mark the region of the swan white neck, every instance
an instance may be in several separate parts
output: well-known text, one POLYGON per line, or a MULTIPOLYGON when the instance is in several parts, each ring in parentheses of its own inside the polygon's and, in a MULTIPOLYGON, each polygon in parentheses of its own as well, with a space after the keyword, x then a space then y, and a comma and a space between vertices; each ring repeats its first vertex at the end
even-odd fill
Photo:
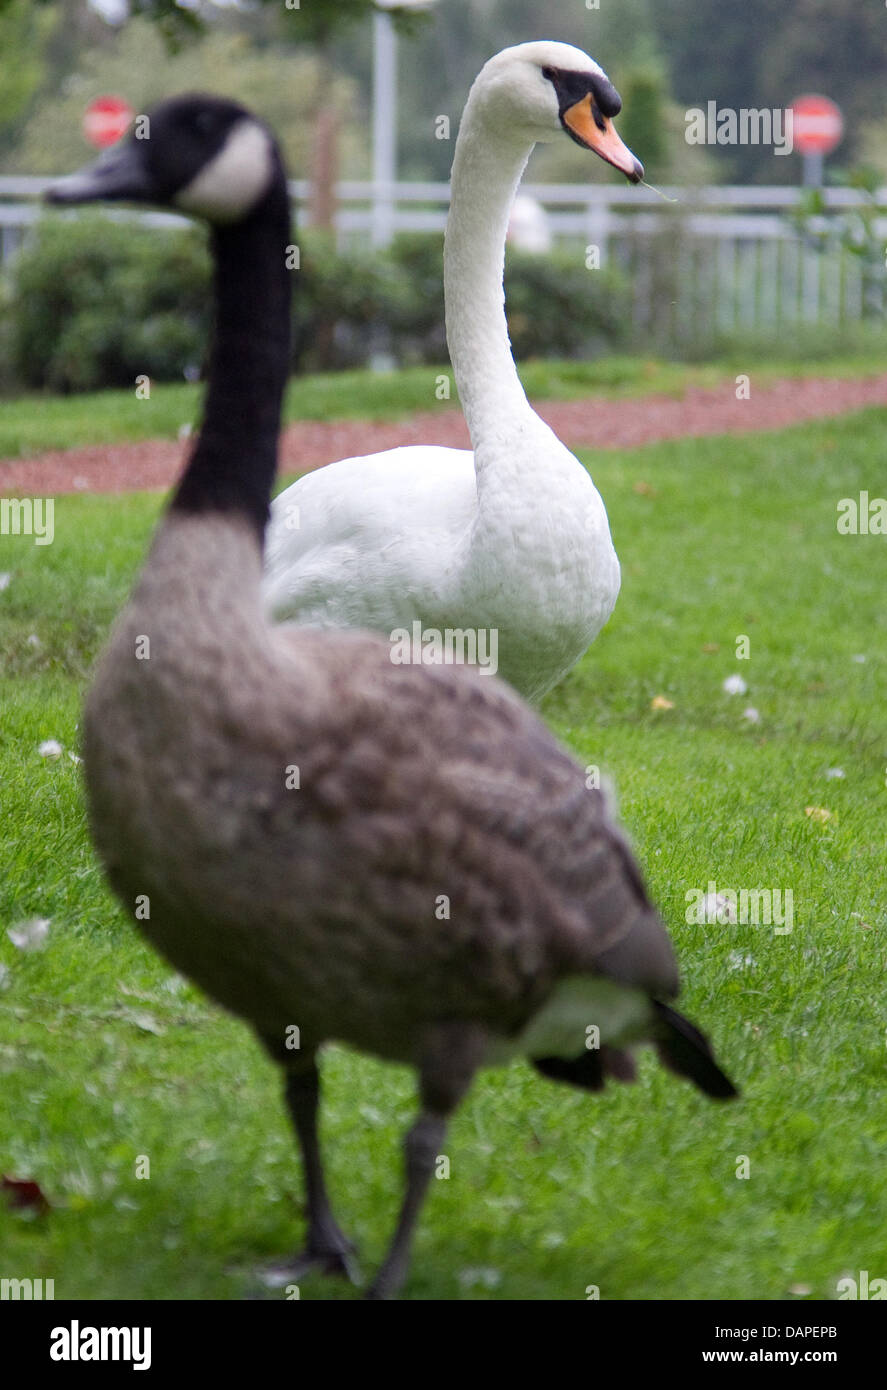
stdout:
POLYGON ((517 428, 529 416, 536 419, 519 381, 510 347, 504 308, 503 276, 506 234, 511 207, 533 145, 502 130, 484 115, 483 105, 474 92, 466 105, 457 142, 451 180, 451 204, 445 241, 444 274, 447 340, 459 395, 476 454, 490 433, 500 436, 504 425, 517 428))

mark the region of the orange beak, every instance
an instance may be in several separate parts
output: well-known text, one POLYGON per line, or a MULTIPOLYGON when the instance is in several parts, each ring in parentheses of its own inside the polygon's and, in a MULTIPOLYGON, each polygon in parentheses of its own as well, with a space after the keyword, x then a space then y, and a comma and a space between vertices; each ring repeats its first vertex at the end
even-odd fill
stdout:
POLYGON ((634 183, 640 182, 644 174, 644 167, 620 138, 609 118, 597 117, 604 122, 602 130, 597 123, 592 105, 592 97, 589 93, 578 102, 563 112, 563 121, 573 138, 599 155, 602 159, 624 174, 634 183))

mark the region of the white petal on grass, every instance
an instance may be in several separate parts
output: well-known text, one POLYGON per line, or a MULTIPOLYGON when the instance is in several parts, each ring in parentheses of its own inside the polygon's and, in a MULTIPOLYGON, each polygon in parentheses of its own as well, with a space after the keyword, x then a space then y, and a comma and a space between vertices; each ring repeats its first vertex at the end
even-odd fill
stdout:
POLYGON ((738 951, 734 951, 729 954, 727 959, 729 967, 734 970, 739 970, 754 967, 756 963, 755 958, 749 953, 745 953, 738 951))
POLYGON ((0 592, 1 592, 8 588, 11 582, 12 576, 10 572, 0 572, 0 592))
POLYGON ((133 1025, 141 1031, 162 1037, 166 1031, 165 1026, 157 1020, 155 1016, 147 1011, 132 1009, 125 1007, 119 1010, 120 1017, 133 1025))
POLYGON ((759 711, 753 707, 747 707, 742 714, 742 718, 748 721, 748 722, 756 724, 760 722, 761 717, 759 711))
POLYGON ((40 743, 37 750, 40 756, 44 758, 57 758, 62 754, 63 750, 62 744, 55 739, 47 739, 40 743))
POLYGON ((854 654, 851 659, 854 663, 863 664, 867 661, 867 656, 864 654, 854 654))
POLYGON ((703 920, 707 923, 713 925, 718 924, 722 925, 735 924, 737 920, 735 903, 723 894, 715 893, 709 893, 704 896, 701 903, 703 920))
POLYGON ((481 1287, 492 1289, 499 1285, 502 1277, 500 1271, 489 1267, 468 1267, 459 1272, 458 1279, 460 1286, 464 1288, 481 1287))
POLYGON ((27 951, 41 949, 45 944, 49 934, 50 920, 42 918, 35 917, 16 924, 7 930, 7 935, 11 942, 20 950, 27 951))
POLYGON ((78 765, 82 762, 82 758, 73 752, 69 752, 68 755, 69 759, 76 765, 78 765))
POLYGON ((270 1289, 276 1289, 285 1287, 290 1284, 294 1283, 294 1275, 291 1267, 284 1265, 263 1268, 255 1271, 255 1277, 266 1287, 270 1289))
POLYGON ((828 779, 844 779, 846 775, 844 770, 839 767, 831 767, 826 770, 825 777, 828 779))
POLYGON ((722 686, 723 691, 728 694, 745 694, 748 688, 747 684, 741 675, 734 673, 725 679, 722 686))
POLYGON ((38 648, 42 645, 40 639, 36 634, 32 633, 27 637, 27 645, 28 645, 34 648, 38 648))

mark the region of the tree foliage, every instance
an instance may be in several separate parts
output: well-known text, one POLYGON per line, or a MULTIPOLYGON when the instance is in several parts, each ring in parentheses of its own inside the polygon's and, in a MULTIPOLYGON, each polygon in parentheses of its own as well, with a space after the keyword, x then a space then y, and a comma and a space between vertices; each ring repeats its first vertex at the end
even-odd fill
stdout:
MULTIPOLYGON (((884 73, 887 68, 887 12, 880 0, 744 0, 740 6, 714 0, 601 0, 597 9, 580 0, 438 0, 426 15, 393 10, 395 20, 416 42, 401 44, 397 103, 400 173, 406 178, 447 178, 452 159, 452 141, 434 139, 434 119, 446 114, 454 136, 469 87, 486 58, 508 45, 545 36, 572 43, 592 54, 606 68, 626 102, 619 129, 658 179, 792 182, 800 176, 798 158, 774 158, 771 150, 753 146, 690 147, 684 140, 684 111, 712 100, 725 108, 784 107, 802 91, 818 90, 838 101, 845 115, 846 137, 828 164, 831 170, 849 167, 864 156, 880 164, 884 73)), ((218 32, 237 29, 256 47, 291 61, 310 48, 334 72, 348 74, 358 95, 355 108, 339 111, 353 142, 364 134, 373 72, 369 22, 377 0, 299 0, 254 0, 236 7, 213 0, 129 0, 130 19, 121 29, 146 25, 181 54, 197 51, 218 32)), ((0 0, 0 36, 5 67, 0 95, 0 138, 8 142, 25 113, 39 102, 52 101, 78 71, 85 51, 112 51, 116 30, 87 8, 87 0, 0 0), (60 35, 47 45, 33 42, 35 19, 57 19, 60 35)), ((589 165, 578 150, 557 141, 535 156, 530 175, 544 179, 609 178, 604 166, 589 165)), ((326 102, 324 83, 319 81, 314 106, 326 102)))
MULTIPOLYGON (((137 111, 144 111, 171 94, 188 89, 220 92, 239 100, 265 118, 280 138, 286 162, 294 177, 304 175, 310 164, 311 126, 317 82, 317 59, 308 51, 289 51, 277 45, 258 46, 235 28, 216 28, 199 42, 169 53, 160 34, 142 18, 123 26, 104 47, 85 50, 75 72, 34 106, 20 133, 14 156, 4 161, 6 170, 42 174, 61 173, 83 163, 90 151, 82 132, 82 113, 91 99, 109 92, 124 96, 137 111)), ((344 129, 340 160, 344 176, 359 177, 364 171, 368 157, 365 123, 354 119, 344 129)), ((326 83, 327 98, 343 111, 360 112, 359 92, 353 80, 337 72, 326 83)))
POLYGON ((47 72, 46 47, 55 24, 55 17, 48 12, 42 13, 35 11, 28 0, 0 0, 0 51, 3 63, 3 72, 0 84, 0 133, 13 132, 44 80, 47 72))
MULTIPOLYGON (((812 91, 829 96, 841 106, 845 117, 846 136, 834 159, 845 165, 859 156, 862 124, 883 114, 885 72, 887 68, 887 12, 882 4, 861 4, 859 0, 783 0, 776 6, 769 0, 743 0, 742 5, 727 5, 721 0, 672 0, 656 7, 655 24, 663 52, 668 56, 675 97, 693 107, 714 99, 723 107, 787 107, 796 96, 812 91)), ((763 160, 760 149, 740 146, 720 150, 717 156, 727 178, 762 178, 788 183, 797 172, 783 167, 789 160, 763 160)))

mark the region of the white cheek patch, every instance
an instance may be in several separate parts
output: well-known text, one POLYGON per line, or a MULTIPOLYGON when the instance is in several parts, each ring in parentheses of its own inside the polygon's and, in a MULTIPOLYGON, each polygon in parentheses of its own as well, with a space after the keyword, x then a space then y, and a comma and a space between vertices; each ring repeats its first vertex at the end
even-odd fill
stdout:
POLYGON ((201 216, 212 222, 230 222, 246 215, 268 189, 274 173, 270 141, 267 132, 254 121, 245 119, 233 127, 223 147, 192 181, 176 194, 172 201, 183 211, 201 216))
POLYGON ((588 1045, 588 1029, 591 1024, 599 1029, 598 1041, 603 1044, 619 1047, 639 1042, 652 1033, 652 1011, 649 997, 642 991, 617 984, 602 977, 585 975, 564 977, 518 1037, 495 1042, 488 1053, 489 1065, 499 1065, 516 1056, 578 1058, 588 1045))

